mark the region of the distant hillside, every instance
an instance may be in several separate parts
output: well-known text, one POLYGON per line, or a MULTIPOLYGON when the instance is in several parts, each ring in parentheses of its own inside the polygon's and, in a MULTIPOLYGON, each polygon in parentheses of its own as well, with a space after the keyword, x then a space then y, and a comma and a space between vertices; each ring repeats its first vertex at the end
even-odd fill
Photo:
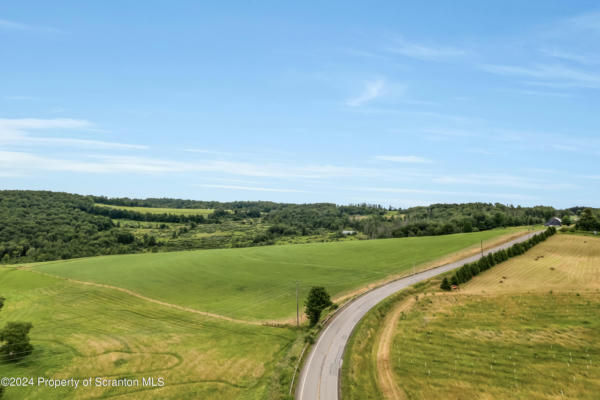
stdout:
POLYGON ((1 191, 0 196, 0 260, 6 263, 21 260, 37 261, 86 256, 130 252, 136 249, 131 243, 127 243, 129 238, 123 230, 117 229, 110 218, 89 213, 94 205, 90 198, 73 194, 35 191, 1 191))
POLYGON ((380 206, 364 204, 339 206, 331 203, 297 204, 254 201, 221 202, 173 199, 144 199, 112 198, 45 191, 26 191, 9 190, 0 192, 0 261, 4 263, 53 260, 96 255, 209 248, 244 247, 257 245, 322 241, 434 235, 487 230, 498 227, 538 224, 553 216, 574 213, 543 206, 533 207, 508 206, 496 203, 441 204, 405 209, 387 209, 380 206), (345 236, 340 232, 345 229, 356 231, 357 235, 345 236))

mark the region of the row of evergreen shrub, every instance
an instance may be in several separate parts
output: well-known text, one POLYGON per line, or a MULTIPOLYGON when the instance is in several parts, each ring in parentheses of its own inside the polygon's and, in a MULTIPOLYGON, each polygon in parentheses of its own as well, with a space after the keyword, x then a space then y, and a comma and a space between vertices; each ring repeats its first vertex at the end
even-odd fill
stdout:
POLYGON ((507 249, 500 250, 481 257, 478 261, 466 264, 461 267, 454 273, 450 279, 444 278, 440 286, 444 290, 451 290, 452 285, 457 285, 467 282, 473 277, 497 264, 524 253, 532 247, 556 233, 556 228, 550 227, 545 231, 532 237, 525 241, 520 243, 516 243, 507 249))

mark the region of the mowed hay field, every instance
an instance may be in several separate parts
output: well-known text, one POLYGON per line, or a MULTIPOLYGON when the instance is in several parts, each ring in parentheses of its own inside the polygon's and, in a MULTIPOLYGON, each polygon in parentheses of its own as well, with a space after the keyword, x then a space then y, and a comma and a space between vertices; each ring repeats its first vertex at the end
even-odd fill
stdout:
POLYGON ((32 355, 17 364, 0 362, 0 376, 19 377, 79 378, 96 377, 141 379, 145 377, 163 377, 166 385, 162 388, 141 387, 125 388, 96 388, 60 389, 31 387, 27 388, 8 387, 4 399, 118 398, 123 399, 261 399, 278 398, 276 382, 281 367, 277 364, 286 358, 293 349, 298 333, 291 329, 260 326, 228 322, 155 304, 114 290, 78 284, 18 269, 0 268, 0 292, 7 299, 0 315, 0 324, 10 321, 31 321, 34 327, 30 334, 34 348, 32 355))
POLYGON ((391 275, 405 273, 415 266, 423 265, 466 248, 476 252, 481 240, 491 243, 505 237, 525 232, 526 228, 508 228, 475 233, 428 237, 304 244, 232 249, 227 249, 107 256, 34 264, 27 267, 39 272, 76 280, 119 287, 153 299, 237 319, 253 321, 266 321, 279 320, 295 316, 296 306, 296 281, 300 288, 300 297, 304 298, 311 286, 324 286, 333 297, 349 293, 358 288, 391 275))
MULTIPOLYGON (((407 303, 407 297, 400 297, 386 308, 386 316, 379 319, 383 326, 391 321, 396 327, 388 355, 378 354, 383 328, 370 329, 371 338, 359 335, 353 342, 354 350, 359 349, 368 356, 357 356, 357 365, 369 366, 369 373, 356 370, 346 371, 345 386, 350 393, 347 398, 458 399, 598 399, 600 391, 600 269, 600 238, 572 235, 555 235, 522 255, 500 264, 472 279, 457 292, 443 293, 439 291, 439 279, 432 280, 428 288, 412 293, 410 299, 419 296, 412 306, 392 322, 389 317, 395 308, 407 303), (392 383, 386 379, 386 372, 391 372, 392 383)), ((374 320, 363 329, 372 328, 374 320)))
POLYGON ((95 204, 96 206, 117 209, 132 211, 141 213, 160 214, 188 215, 202 215, 206 216, 210 214, 215 210, 211 209, 199 209, 169 208, 147 207, 122 206, 103 204, 95 204))
POLYGON ((464 293, 504 293, 527 292, 546 292, 550 290, 565 292, 594 292, 600 290, 600 238, 572 235, 559 235, 550 242, 534 247, 521 257, 498 265, 476 279, 470 282, 460 290, 464 293))

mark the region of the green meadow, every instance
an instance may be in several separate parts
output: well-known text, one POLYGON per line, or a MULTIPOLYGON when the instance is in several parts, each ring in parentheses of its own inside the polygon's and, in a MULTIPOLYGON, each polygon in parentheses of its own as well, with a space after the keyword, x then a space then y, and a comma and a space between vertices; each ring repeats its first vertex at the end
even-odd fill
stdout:
POLYGON ((112 205, 104 204, 95 204, 96 206, 117 209, 132 211, 141 213, 160 214, 188 215, 202 215, 206 216, 210 214, 215 210, 211 209, 196 209, 174 208, 145 207, 123 206, 112 205))
POLYGON ((469 247, 479 246, 480 242, 517 232, 520 228, 508 228, 474 233, 426 237, 286 245, 262 247, 106 256, 33 264, 29 268, 60 277, 116 286, 150 298, 198 310, 245 320, 278 320, 295 315, 296 305, 295 291, 297 282, 303 299, 311 286, 325 286, 334 298, 391 275, 403 273, 417 266, 469 247))
POLYGON ((293 349, 298 333, 292 329, 234 323, 165 307, 110 289, 83 285, 18 269, 0 268, 0 286, 2 294, 7 300, 0 314, 0 323, 19 320, 33 322, 31 335, 34 352, 18 364, 0 362, 0 376, 19 377, 49 377, 57 379, 96 377, 141 379, 145 377, 163 377, 166 386, 160 388, 143 387, 127 388, 24 388, 8 387, 3 400, 18 399, 108 398, 133 399, 260 399, 279 398, 278 373, 287 366, 279 366, 293 349))

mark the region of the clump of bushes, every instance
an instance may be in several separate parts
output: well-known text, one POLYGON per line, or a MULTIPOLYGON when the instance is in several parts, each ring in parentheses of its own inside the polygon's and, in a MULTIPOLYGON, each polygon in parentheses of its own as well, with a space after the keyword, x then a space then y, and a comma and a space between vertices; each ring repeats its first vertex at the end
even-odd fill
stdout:
POLYGON ((450 279, 444 278, 440 286, 442 290, 450 291, 452 285, 457 286, 468 281, 473 277, 486 270, 510 258, 523 254, 532 247, 556 233, 556 228, 550 227, 545 231, 532 237, 524 242, 517 243, 505 250, 500 250, 482 257, 478 261, 466 264, 461 267, 454 273, 450 279))

